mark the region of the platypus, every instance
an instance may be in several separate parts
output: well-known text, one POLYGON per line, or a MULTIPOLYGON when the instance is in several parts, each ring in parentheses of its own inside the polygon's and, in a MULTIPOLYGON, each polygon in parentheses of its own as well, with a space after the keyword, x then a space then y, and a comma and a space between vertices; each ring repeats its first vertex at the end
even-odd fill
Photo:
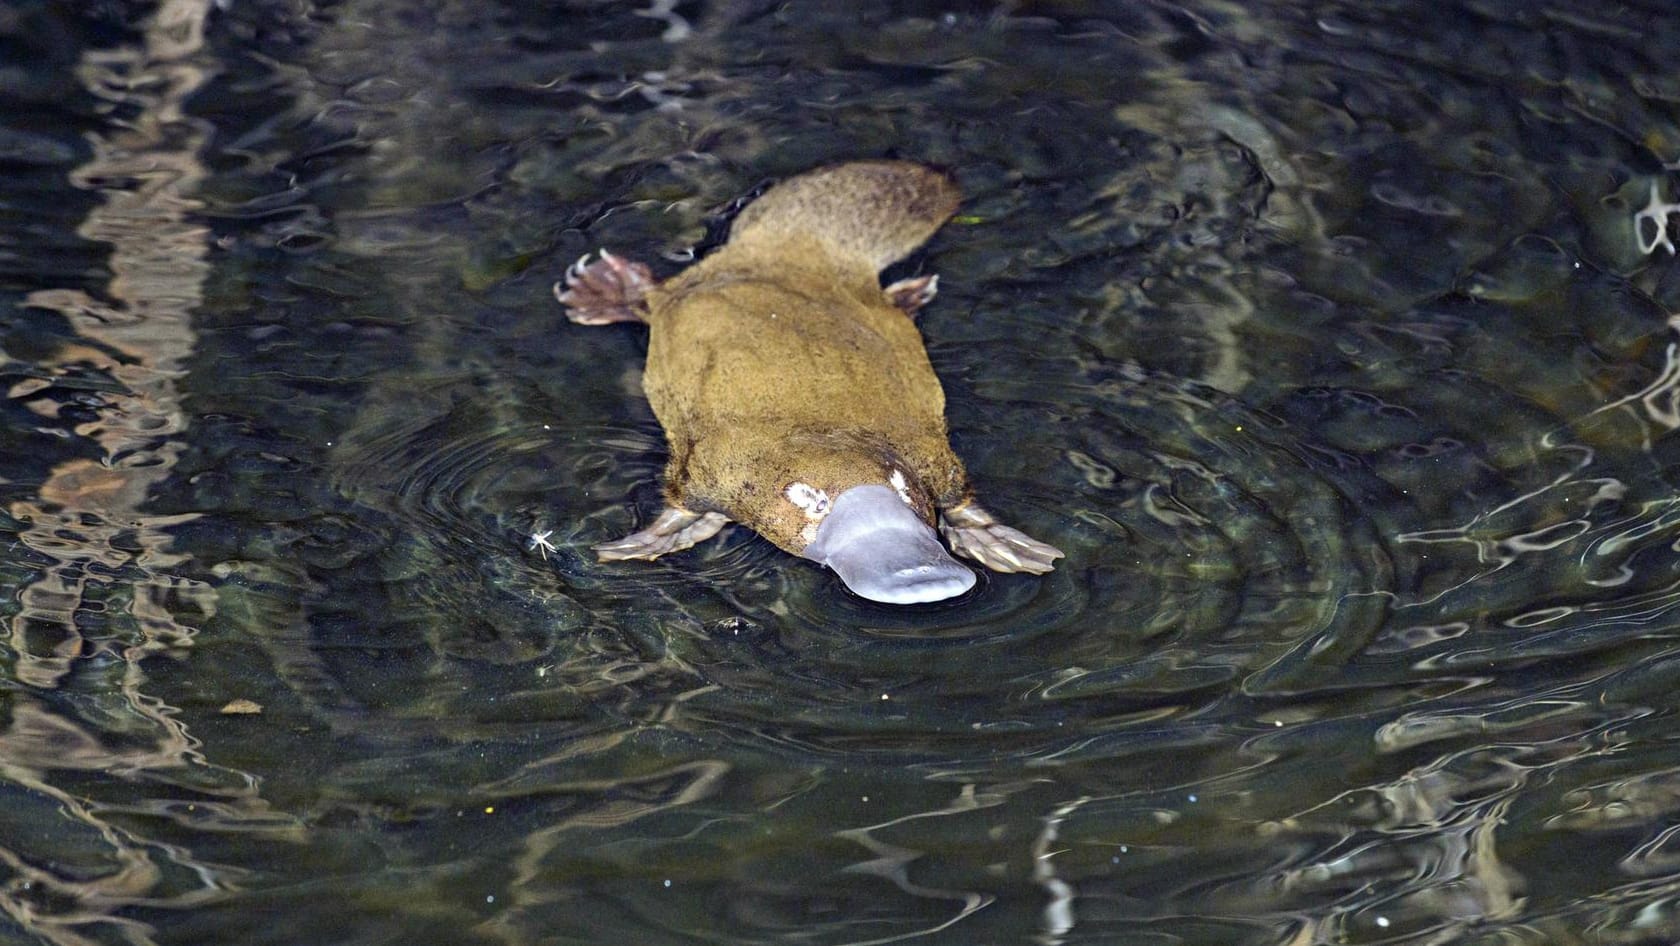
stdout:
POLYGON ((936 601, 962 594, 975 584, 975 574, 945 552, 934 526, 958 553, 1000 572, 1048 573, 1061 551, 1002 524, 975 502, 964 467, 949 446, 942 390, 912 317, 936 295, 937 276, 921 276, 881 287, 880 272, 920 247, 958 209, 959 191, 947 174, 914 162, 881 160, 846 163, 810 171, 776 184, 740 211, 723 246, 672 278, 656 283, 648 266, 602 251, 573 265, 554 289, 570 320, 585 325, 643 321, 651 329, 643 387, 671 449, 664 485, 666 507, 647 528, 594 547, 602 560, 650 559, 703 542, 731 521, 746 525, 782 549, 831 567, 853 593, 874 601, 898 604, 936 601))

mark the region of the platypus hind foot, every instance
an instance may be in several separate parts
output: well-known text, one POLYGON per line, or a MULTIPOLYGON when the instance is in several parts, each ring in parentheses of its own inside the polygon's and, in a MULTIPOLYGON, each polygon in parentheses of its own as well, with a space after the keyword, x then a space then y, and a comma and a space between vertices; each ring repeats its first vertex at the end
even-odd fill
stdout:
POLYGON ((1042 574, 1053 570, 1053 560, 1064 556, 1058 548, 1034 539, 1017 530, 999 523, 990 513, 972 502, 956 508, 941 511, 940 529, 954 552, 974 560, 995 571, 1042 574))
POLYGON ((601 561, 610 561, 632 559, 651 560, 668 553, 686 549, 713 536, 731 520, 718 512, 698 513, 677 507, 667 507, 649 527, 617 540, 592 546, 601 561))
POLYGON ((907 315, 913 317, 936 297, 938 286, 938 277, 935 273, 930 275, 900 280, 886 287, 885 291, 894 306, 902 310, 907 315))
POLYGON ((555 297, 565 306, 568 319, 578 324, 599 325, 625 321, 645 321, 647 292, 655 285, 651 271, 646 265, 616 256, 602 249, 597 260, 589 264, 587 254, 569 267, 563 279, 554 285, 555 297))

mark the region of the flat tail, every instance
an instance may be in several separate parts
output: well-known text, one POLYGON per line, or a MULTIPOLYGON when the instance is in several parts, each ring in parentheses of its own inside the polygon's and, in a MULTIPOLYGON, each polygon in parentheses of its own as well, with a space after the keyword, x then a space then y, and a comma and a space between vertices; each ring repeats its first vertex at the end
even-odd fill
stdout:
POLYGON ((942 171, 914 162, 882 160, 852 162, 813 170, 778 183, 742 210, 732 226, 729 244, 774 245, 800 238, 816 240, 840 258, 865 264, 875 274, 921 247, 955 212, 962 198, 956 183, 942 171))

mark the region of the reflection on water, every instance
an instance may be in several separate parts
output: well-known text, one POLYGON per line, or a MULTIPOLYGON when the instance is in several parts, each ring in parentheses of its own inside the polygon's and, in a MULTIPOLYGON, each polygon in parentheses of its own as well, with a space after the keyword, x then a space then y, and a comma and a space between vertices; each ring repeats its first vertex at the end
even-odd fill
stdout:
POLYGON ((73 72, 97 111, 122 118, 87 133, 88 158, 69 170, 64 186, 98 192, 74 236, 109 246, 109 278, 101 286, 47 285, 25 294, 13 310, 26 321, 62 318, 64 338, 14 373, 6 395, 37 423, 35 449, 50 457, 28 491, 10 490, 12 596, 5 650, 9 696, 0 737, 0 780, 8 798, 0 854, 9 874, 0 905, 12 924, 54 944, 146 939, 148 925, 122 913, 136 903, 176 909, 206 902, 225 884, 193 849, 164 847, 160 835, 133 826, 158 817, 268 836, 298 836, 289 817, 272 815, 255 790, 252 775, 210 763, 174 709, 147 691, 142 662, 190 649, 198 622, 214 616, 214 593, 179 569, 188 556, 172 550, 169 529, 193 517, 145 511, 148 494, 171 474, 189 425, 176 388, 194 344, 190 312, 201 302, 208 230, 190 216, 204 173, 199 156, 211 129, 183 115, 182 104, 207 78, 193 59, 202 47, 205 0, 166 0, 142 25, 135 43, 83 52, 73 72), (55 448, 42 433, 64 438, 55 448))
POLYGON ((23 8, 1 15, 0 115, 0 366, 5 372, 0 641, 0 922, 11 939, 48 942, 1651 943, 1680 939, 1673 751, 1680 522, 1672 472, 1680 410, 1680 271, 1665 246, 1680 147, 1671 64, 1680 36, 1661 11, 1466 1, 1419 18, 1410 4, 651 4, 553 8, 501 2, 170 0, 147 10, 23 8), (969 195, 961 215, 912 266, 941 274, 941 296, 919 319, 948 392, 954 444, 1000 513, 1069 553, 1051 576, 986 575, 964 600, 901 610, 872 605, 741 529, 656 564, 600 565, 587 549, 655 513, 664 441, 639 391, 640 330, 572 331, 547 292, 566 263, 603 244, 675 269, 716 238, 718 215, 765 181, 827 161, 885 153, 949 165, 969 195))

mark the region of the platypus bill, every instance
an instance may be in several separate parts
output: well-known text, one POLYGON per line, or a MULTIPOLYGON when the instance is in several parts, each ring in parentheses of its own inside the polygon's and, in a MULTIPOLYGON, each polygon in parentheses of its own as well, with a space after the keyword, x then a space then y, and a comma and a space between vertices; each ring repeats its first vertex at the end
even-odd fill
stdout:
POLYGON ((646 266, 602 251, 595 261, 580 260, 554 288, 571 321, 588 325, 637 320, 651 327, 643 387, 668 439, 671 456, 665 475, 666 507, 648 528, 594 547, 602 560, 652 559, 708 539, 731 521, 748 526, 784 550, 831 567, 853 593, 875 601, 897 604, 939 601, 971 589, 976 575, 945 552, 934 525, 955 552, 1000 572, 1048 573, 1061 551, 1000 523, 974 502, 965 470, 948 445, 943 392, 911 318, 936 295, 937 277, 907 279, 881 288, 879 271, 922 245, 955 212, 960 198, 954 182, 935 169, 903 161, 864 161, 810 171, 773 186, 739 213, 725 245, 682 273, 657 284, 646 266))

